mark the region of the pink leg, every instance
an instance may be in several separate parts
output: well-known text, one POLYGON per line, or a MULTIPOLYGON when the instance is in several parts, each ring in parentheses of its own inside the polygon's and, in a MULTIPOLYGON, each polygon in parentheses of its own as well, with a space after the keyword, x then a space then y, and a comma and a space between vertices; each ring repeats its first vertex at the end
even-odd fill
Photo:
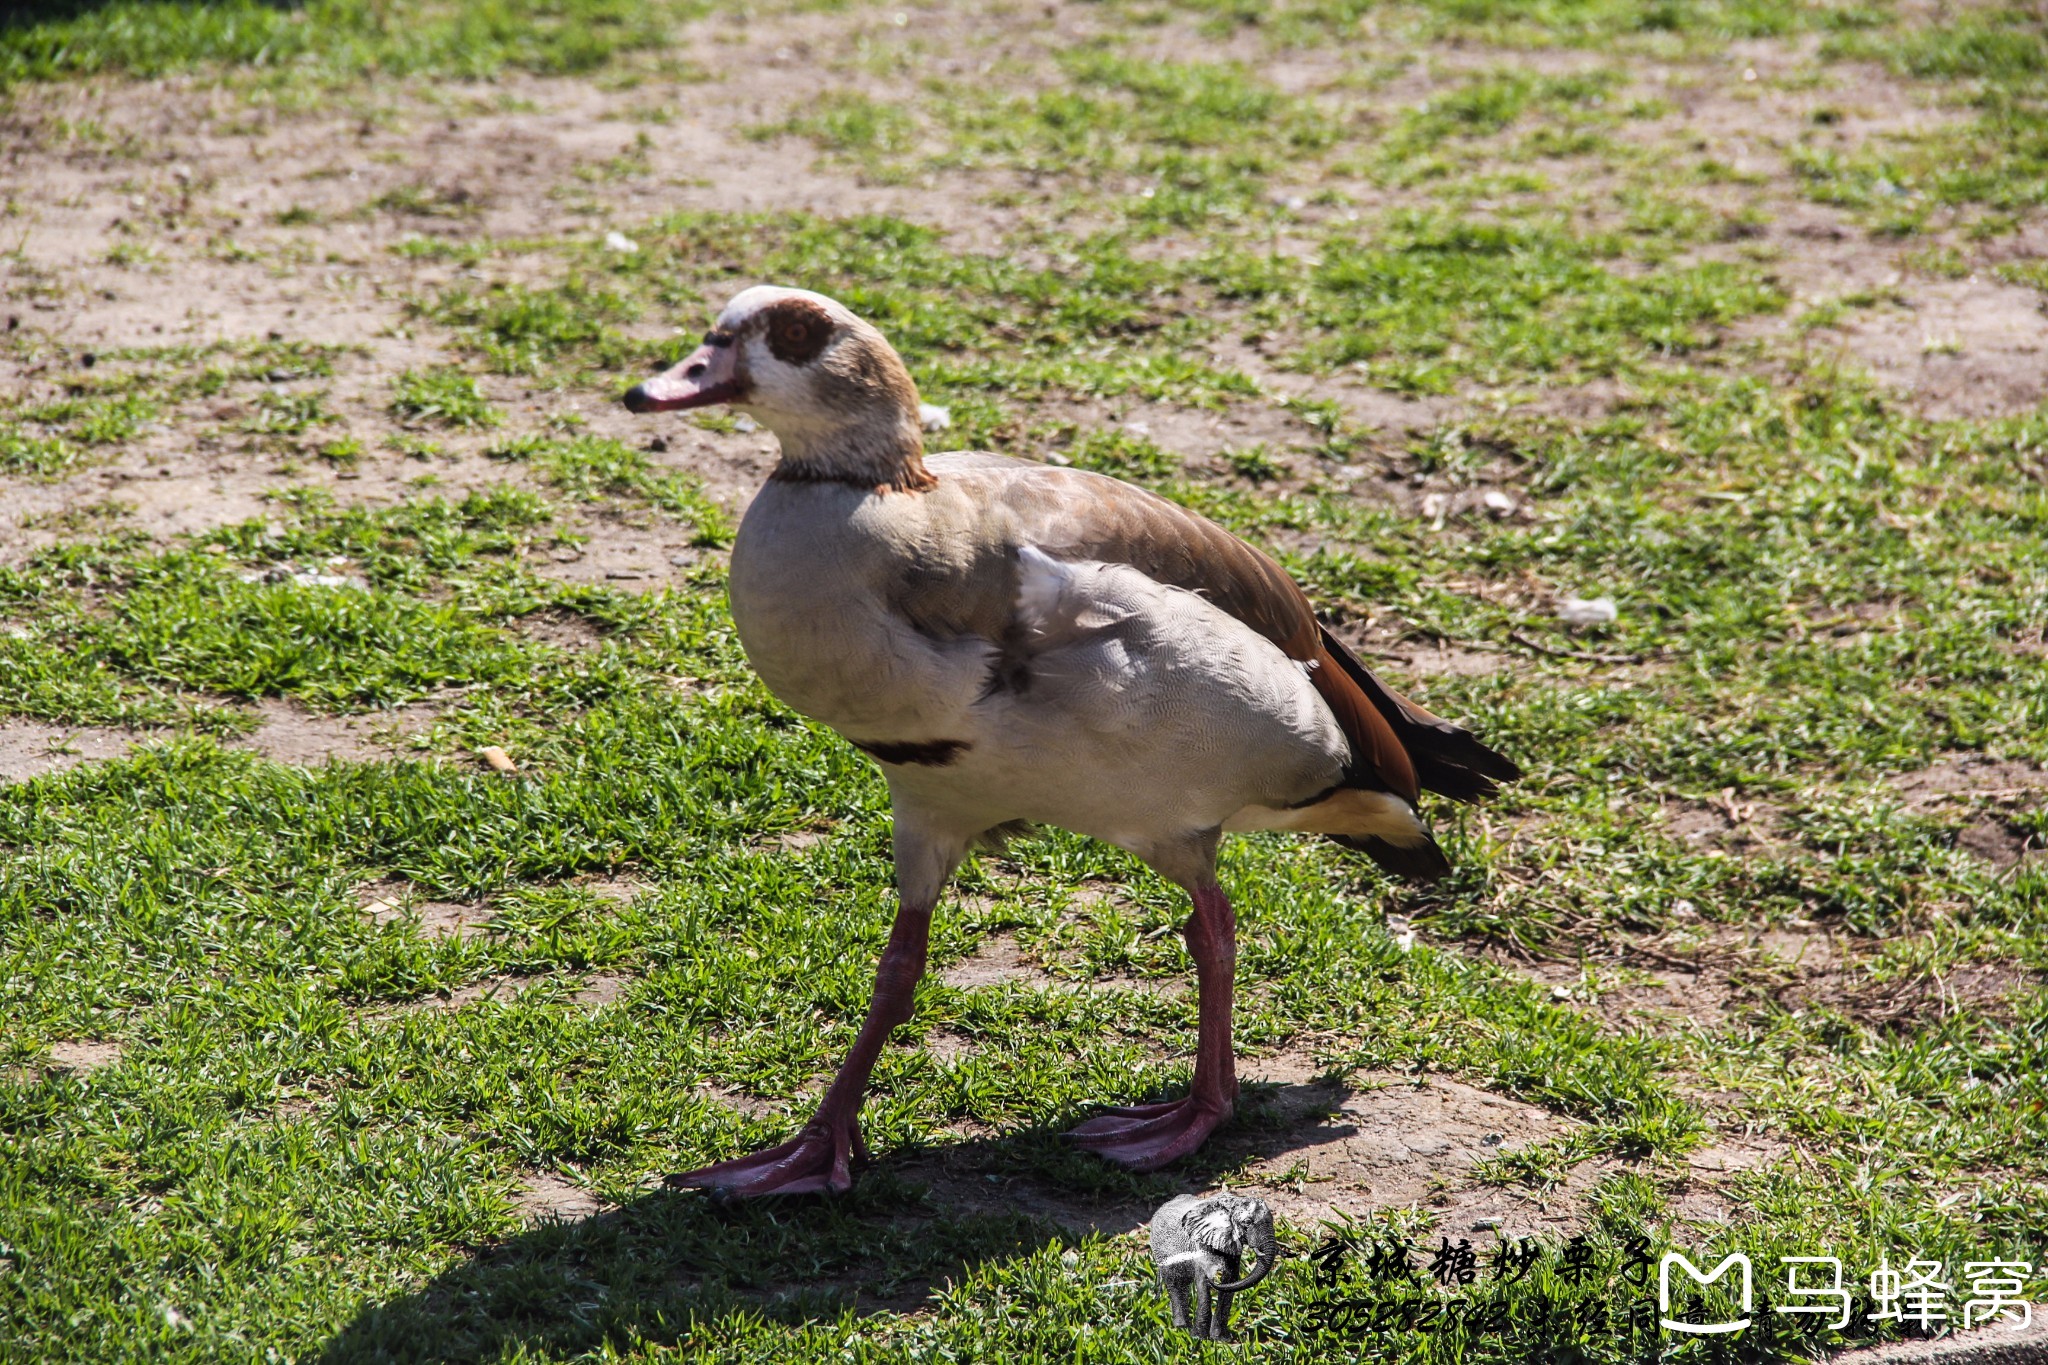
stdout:
POLYGON ((1234 911, 1221 887, 1211 884, 1193 889, 1194 910, 1184 932, 1197 969, 1199 1025, 1197 1058, 1191 1093, 1180 1101, 1114 1108, 1107 1115, 1087 1121, 1067 1134, 1076 1144, 1137 1171, 1156 1170, 1196 1150, 1232 1113, 1238 1090, 1232 1044, 1232 999, 1236 955, 1234 911))
POLYGON ((842 1193, 852 1188, 852 1162, 869 1158, 859 1130, 858 1113, 872 1069, 892 1029, 910 1017, 915 986, 924 973, 932 902, 920 906, 903 905, 895 920, 888 945, 881 958, 866 1020, 816 1114, 793 1139, 760 1152, 668 1177, 670 1186, 707 1189, 724 1198, 823 1192, 842 1193))

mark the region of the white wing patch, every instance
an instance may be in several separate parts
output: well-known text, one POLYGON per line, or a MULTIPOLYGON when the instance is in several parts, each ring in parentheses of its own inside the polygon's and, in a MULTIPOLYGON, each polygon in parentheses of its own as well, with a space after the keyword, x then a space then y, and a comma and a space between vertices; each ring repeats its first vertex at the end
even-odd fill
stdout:
POLYGON ((1114 629, 1130 619, 1138 609, 1130 599, 1129 584, 1111 579, 1111 574, 1139 575, 1137 570, 1093 562, 1067 563, 1055 559, 1030 544, 1019 548, 1020 572, 1017 607, 1025 627, 1043 643, 1114 629))
POLYGON ((1017 607, 1028 629, 1041 632, 1049 626, 1058 611, 1060 600, 1073 579, 1068 567, 1032 545, 1019 546, 1020 574, 1017 607))

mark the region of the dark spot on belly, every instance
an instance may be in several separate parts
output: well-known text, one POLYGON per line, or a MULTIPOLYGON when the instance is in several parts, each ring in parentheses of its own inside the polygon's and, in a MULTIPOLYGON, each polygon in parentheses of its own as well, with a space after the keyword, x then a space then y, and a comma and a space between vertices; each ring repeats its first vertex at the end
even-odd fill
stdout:
POLYGON ((968 742, 956 740, 935 740, 918 742, 850 741, 858 748, 871 755, 884 764, 942 767, 948 765, 971 746, 968 742))

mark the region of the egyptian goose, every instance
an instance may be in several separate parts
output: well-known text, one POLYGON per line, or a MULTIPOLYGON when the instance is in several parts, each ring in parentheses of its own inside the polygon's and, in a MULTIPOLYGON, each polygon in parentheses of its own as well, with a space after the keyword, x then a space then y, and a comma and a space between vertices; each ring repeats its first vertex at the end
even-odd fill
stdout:
POLYGON ((982 453, 924 454, 918 393, 901 359, 875 327, 818 293, 761 285, 734 297, 693 355, 624 395, 634 413, 725 404, 751 415, 780 438, 781 458, 741 522, 730 563, 731 610, 748 657, 775 694, 878 760, 891 791, 899 906, 864 1025, 814 1118, 788 1143, 674 1177, 672 1183, 738 1196, 847 1190, 864 1149, 857 1116, 872 1067, 890 1031, 910 1017, 932 913, 944 885, 968 851, 1027 823, 1055 824, 1124 847, 1193 897, 1185 934, 1199 983, 1199 1038, 1191 1094, 1177 1101, 1113 1109, 1072 1131, 1074 1142, 1135 1170, 1153 1170, 1192 1152, 1231 1114, 1237 1090, 1231 1036, 1236 922, 1215 870, 1221 832, 1288 829, 1331 836, 1397 874, 1428 879, 1449 869, 1415 807, 1423 790, 1471 802, 1520 775, 1517 765, 1382 684, 1317 618, 1303 593, 1275 561, 1195 513, 1111 477, 982 453))

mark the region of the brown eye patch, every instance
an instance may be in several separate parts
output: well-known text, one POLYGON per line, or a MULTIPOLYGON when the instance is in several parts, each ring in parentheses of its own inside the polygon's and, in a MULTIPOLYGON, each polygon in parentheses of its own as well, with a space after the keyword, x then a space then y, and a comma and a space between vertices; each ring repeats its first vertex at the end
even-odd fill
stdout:
POLYGON ((792 298, 781 301, 768 310, 765 318, 767 339, 771 353, 779 360, 792 365, 806 364, 817 356, 830 340, 834 327, 831 317, 823 306, 808 299, 792 298))

